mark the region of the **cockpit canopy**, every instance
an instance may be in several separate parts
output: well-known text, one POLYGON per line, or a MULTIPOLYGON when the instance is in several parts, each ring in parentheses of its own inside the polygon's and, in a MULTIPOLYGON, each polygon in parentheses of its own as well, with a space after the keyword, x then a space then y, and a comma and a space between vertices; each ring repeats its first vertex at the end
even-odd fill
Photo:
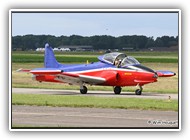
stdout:
POLYGON ((125 55, 127 54, 116 52, 112 52, 114 53, 108 53, 104 55, 98 57, 99 60, 106 63, 114 65, 117 65, 119 62, 120 67, 124 67, 128 65, 141 64, 133 57, 125 55))
POLYGON ((130 56, 128 56, 124 58, 121 63, 121 66, 132 65, 136 64, 140 64, 138 60, 137 61, 134 57, 130 56))

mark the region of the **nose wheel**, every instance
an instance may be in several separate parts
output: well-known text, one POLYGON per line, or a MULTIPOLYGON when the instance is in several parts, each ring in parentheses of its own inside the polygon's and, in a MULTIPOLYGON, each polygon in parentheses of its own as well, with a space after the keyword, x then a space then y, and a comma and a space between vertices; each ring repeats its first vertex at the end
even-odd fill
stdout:
POLYGON ((135 92, 136 95, 141 95, 142 94, 142 90, 143 90, 142 86, 139 86, 140 89, 137 89, 135 92))

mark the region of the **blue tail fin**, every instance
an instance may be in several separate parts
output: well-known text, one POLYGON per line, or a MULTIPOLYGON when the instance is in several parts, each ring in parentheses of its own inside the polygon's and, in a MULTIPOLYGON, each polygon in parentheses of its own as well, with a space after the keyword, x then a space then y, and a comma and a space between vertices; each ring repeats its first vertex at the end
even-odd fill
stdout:
POLYGON ((45 46, 45 50, 44 63, 44 67, 47 68, 58 68, 60 64, 58 63, 54 55, 53 48, 52 50, 51 45, 50 47, 48 43, 46 43, 45 46))

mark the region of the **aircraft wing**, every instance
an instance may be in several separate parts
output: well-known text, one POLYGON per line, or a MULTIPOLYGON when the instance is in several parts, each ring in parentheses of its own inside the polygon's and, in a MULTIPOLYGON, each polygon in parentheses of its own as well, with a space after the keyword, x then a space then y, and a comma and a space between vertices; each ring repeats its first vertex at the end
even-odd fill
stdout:
POLYGON ((64 72, 60 74, 58 74, 56 79, 61 81, 64 82, 77 84, 81 83, 94 84, 100 84, 105 82, 107 80, 104 78, 93 76, 91 76, 79 74, 64 72))
POLYGON ((46 69, 36 69, 28 71, 29 72, 35 75, 51 75, 55 76, 55 80, 66 83, 73 84, 79 84, 83 83, 92 84, 100 84, 106 82, 106 79, 101 77, 93 76, 91 76, 80 74, 68 72, 64 72, 64 71, 57 69, 50 68, 46 69))
POLYGON ((159 70, 161 71, 156 71, 156 72, 159 78, 160 77, 169 77, 177 75, 176 74, 176 73, 169 71, 163 71, 159 70))

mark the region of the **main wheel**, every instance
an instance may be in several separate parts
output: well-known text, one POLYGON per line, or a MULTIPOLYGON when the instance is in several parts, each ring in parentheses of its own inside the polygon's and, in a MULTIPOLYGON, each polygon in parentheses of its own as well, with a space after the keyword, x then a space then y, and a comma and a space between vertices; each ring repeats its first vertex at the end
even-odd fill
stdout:
POLYGON ((82 89, 80 89, 80 93, 82 94, 86 94, 88 90, 86 86, 82 86, 82 89))
POLYGON ((141 95, 142 94, 142 90, 138 89, 135 91, 136 96, 137 95, 141 95))
POLYGON ((116 86, 115 88, 114 86, 114 93, 116 94, 120 94, 122 88, 120 86, 116 86))

